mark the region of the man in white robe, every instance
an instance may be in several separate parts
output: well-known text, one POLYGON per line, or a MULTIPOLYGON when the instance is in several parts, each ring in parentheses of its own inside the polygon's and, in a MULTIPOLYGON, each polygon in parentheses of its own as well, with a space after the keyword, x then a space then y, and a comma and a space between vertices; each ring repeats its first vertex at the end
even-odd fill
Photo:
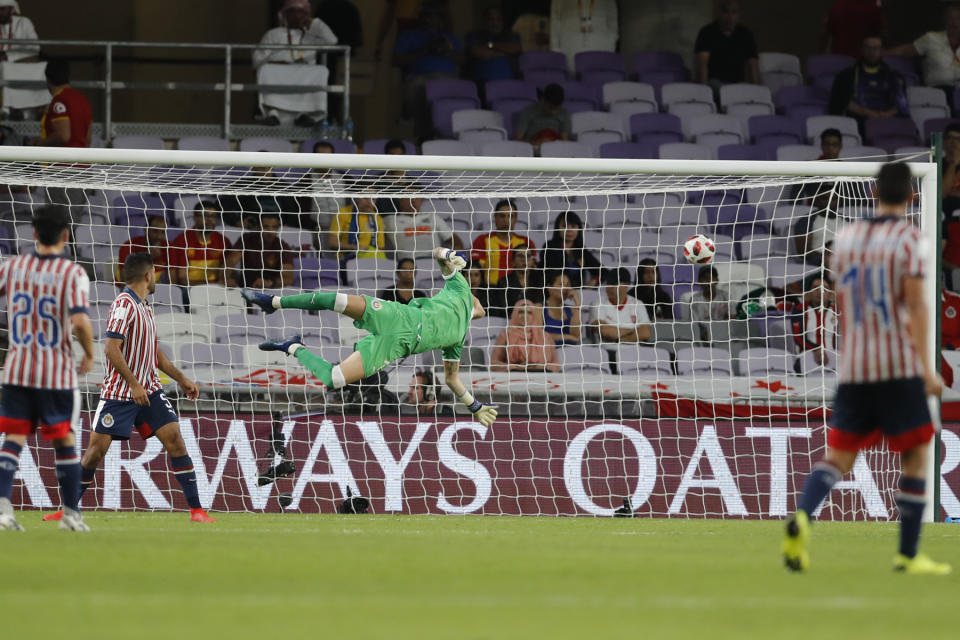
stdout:
MULTIPOLYGON (((256 49, 253 54, 253 62, 256 69, 258 84, 293 85, 303 85, 307 87, 322 87, 328 85, 329 71, 325 65, 317 64, 317 50, 279 49, 256 49)), ((280 26, 267 30, 259 44, 270 45, 337 45, 337 37, 325 23, 318 19, 312 18, 309 0, 285 0, 279 16, 280 26)), ((261 111, 269 124, 294 123, 299 126, 312 126, 316 120, 324 118, 327 110, 327 91, 312 91, 301 93, 260 93, 259 99, 261 111)))
POLYGON ((570 70, 574 69, 574 55, 582 51, 615 51, 619 35, 617 0, 553 0, 551 4, 550 36, 551 50, 566 53, 570 70))
MULTIPOLYGON (((10 44, 10 40, 37 40, 38 36, 32 21, 28 18, 19 14, 19 7, 16 0, 0 0, 0 78, 7 80, 31 80, 44 82, 44 73, 45 63, 38 60, 40 47, 36 45, 10 44)), ((4 87, 2 93, 2 102, 4 109, 26 109, 34 107, 45 106, 49 101, 49 94, 45 88, 28 89, 4 87)))

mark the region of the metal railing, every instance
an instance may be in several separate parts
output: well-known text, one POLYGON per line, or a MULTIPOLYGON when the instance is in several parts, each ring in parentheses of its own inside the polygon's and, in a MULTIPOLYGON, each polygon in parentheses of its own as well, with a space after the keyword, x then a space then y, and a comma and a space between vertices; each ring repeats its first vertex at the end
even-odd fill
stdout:
MULTIPOLYGON (((4 45, 19 45, 103 49, 103 79, 90 81, 72 81, 70 85, 77 88, 102 90, 104 102, 104 138, 109 142, 113 137, 113 91, 120 90, 216 91, 223 93, 223 114, 222 131, 225 138, 231 138, 231 108, 233 92, 303 93, 319 91, 343 94, 341 121, 346 123, 350 116, 350 47, 345 45, 296 45, 286 44, 272 45, 250 44, 108 41, 62 40, 7 40, 4 45), (327 54, 338 53, 344 56, 344 75, 343 84, 329 84, 325 86, 305 85, 281 85, 234 82, 233 55, 234 51, 252 51, 257 49, 278 50, 316 51, 320 53, 320 64, 327 64, 327 54), (184 49, 219 50, 223 52, 224 77, 222 82, 207 83, 171 81, 167 82, 119 81, 113 79, 116 48, 131 48, 184 49)), ((46 83, 39 81, 13 80, 0 80, 0 87, 7 86, 18 88, 46 88, 46 83)), ((177 64, 174 59, 169 64, 177 64)))

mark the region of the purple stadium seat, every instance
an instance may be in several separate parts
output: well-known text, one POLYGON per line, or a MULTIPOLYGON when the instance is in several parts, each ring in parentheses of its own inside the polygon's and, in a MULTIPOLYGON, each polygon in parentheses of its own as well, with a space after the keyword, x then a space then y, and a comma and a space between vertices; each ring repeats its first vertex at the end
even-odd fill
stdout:
POLYGON ((608 107, 616 103, 645 103, 651 107, 646 110, 656 112, 658 108, 653 87, 647 84, 638 82, 612 82, 602 85, 602 103, 608 107))
POLYGON ((716 111, 716 107, 712 90, 709 86, 696 83, 686 82, 679 82, 665 85, 661 87, 660 103, 669 110, 669 106, 680 103, 694 103, 708 105, 711 111, 716 111))
POLYGON ((752 348, 742 352, 738 360, 739 364, 739 374, 745 376, 781 376, 793 373, 794 355, 782 349, 760 348, 752 348))
POLYGON ((749 118, 749 131, 751 139, 757 144, 765 140, 775 140, 780 144, 802 144, 805 140, 805 132, 804 128, 805 122, 788 116, 778 115, 762 115, 749 118))
POLYGON ((243 138, 240 142, 239 151, 246 152, 257 152, 261 151, 289 153, 293 150, 290 141, 282 138, 263 136, 243 138))
POLYGON ((586 102, 592 105, 590 110, 595 110, 599 108, 600 104, 600 94, 601 88, 594 84, 583 82, 568 81, 561 84, 564 90, 564 106, 567 110, 572 112, 569 104, 571 101, 586 102))
POLYGON ((575 71, 580 79, 591 82, 602 73, 604 79, 599 83, 626 79, 626 66, 623 56, 615 52, 603 51, 582 51, 575 54, 574 59, 575 71))
POLYGON ((543 142, 540 149, 541 157, 564 158, 589 158, 595 155, 591 146, 585 143, 578 141, 558 141, 543 142))
POLYGON ((567 66, 567 60, 565 54, 561 52, 547 51, 529 51, 521 54, 518 59, 519 68, 521 73, 525 74, 530 71, 537 70, 561 70, 566 74, 567 66))
POLYGON ((609 372, 608 364, 609 359, 604 349, 597 345, 579 345, 573 346, 561 347, 557 349, 557 357, 564 371, 580 371, 591 370, 609 372))
POLYGON ((496 80, 485 83, 485 96, 487 104, 492 104, 499 100, 509 98, 531 100, 537 100, 537 90, 536 85, 525 80, 507 79, 509 80, 496 80))
POLYGON ((659 158, 659 149, 662 144, 682 142, 682 135, 673 133, 651 133, 649 134, 643 134, 635 137, 635 142, 644 149, 644 157, 659 158))
POLYGON ((352 141, 339 139, 311 138, 303 142, 300 147, 301 153, 312 153, 315 145, 319 142, 328 142, 333 146, 335 153, 342 153, 351 154, 357 151, 356 146, 352 141))
POLYGON ((822 107, 825 113, 829 100, 829 91, 823 89, 818 87, 808 86, 790 86, 782 88, 775 93, 774 100, 775 104, 778 108, 786 113, 791 113, 791 108, 806 106, 813 106, 822 107))
POLYGON ((304 289, 318 289, 320 285, 320 279, 321 267, 319 258, 311 256, 304 256, 294 259, 294 264, 295 286, 304 289))
POLYGON ((701 205, 710 206, 724 204, 738 204, 742 202, 744 197, 744 193, 742 189, 712 189, 708 190, 691 190, 688 195, 687 199, 687 203, 693 205, 701 205))
POLYGON ((664 85, 676 83, 684 83, 690 81, 689 72, 685 69, 662 69, 664 70, 650 71, 642 73, 637 76, 637 81, 649 84, 654 87, 656 97, 659 103, 661 97, 661 90, 664 85))
POLYGON ((676 264, 674 265, 659 265, 658 270, 663 284, 691 284, 695 281, 696 273, 696 267, 691 264, 676 264))
POLYGON ((503 115, 497 112, 490 110, 467 109, 454 112, 452 115, 452 129, 455 134, 459 134, 466 131, 477 130, 496 130, 505 134, 503 123, 503 115))
POLYGON ((696 372, 702 372, 712 374, 731 375, 731 361, 730 354, 726 349, 702 346, 680 348, 677 352, 676 357, 678 375, 692 375, 696 372))
POLYGON ((853 57, 844 55, 832 54, 818 54, 808 56, 806 62, 807 76, 812 82, 815 78, 823 76, 834 76, 840 72, 853 66, 855 61, 853 57))
POLYGON ((866 143, 887 148, 876 142, 881 139, 898 139, 902 141, 892 147, 913 145, 917 143, 917 131, 916 126, 910 118, 872 118, 865 121, 864 128, 866 143))
POLYGON ((742 128, 740 120, 736 117, 725 114, 710 114, 688 120, 684 122, 685 133, 696 143, 708 146, 715 150, 721 146, 729 144, 741 144, 746 141, 746 136, 742 128))
POLYGON ((716 224, 716 234, 732 236, 736 241, 759 232, 770 233, 770 227, 765 212, 753 205, 745 204, 735 204, 729 205, 725 204, 708 210, 708 221, 716 224))
POLYGON ((569 79, 565 69, 534 69, 523 72, 523 80, 533 85, 538 89, 542 89, 550 84, 561 84, 569 79))
MULTIPOLYGON (((363 152, 369 154, 383 154, 385 151, 385 145, 389 140, 385 138, 376 139, 366 140, 363 144, 363 152)), ((403 142, 407 155, 413 155, 417 154, 416 145, 412 142, 403 139, 403 142)))
POLYGON ((453 137, 452 120, 452 114, 457 111, 475 109, 480 109, 479 101, 474 98, 452 97, 439 98, 432 103, 432 120, 437 135, 443 137, 453 137))
POLYGON ((820 135, 825 129, 832 128, 838 129, 843 135, 843 141, 844 145, 854 144, 858 145, 862 144, 857 121, 852 117, 832 115, 823 115, 821 116, 813 116, 807 119, 806 124, 806 132, 808 140, 811 144, 819 144, 819 139, 820 135))
POLYGON ((162 150, 166 148, 163 139, 157 136, 135 135, 127 136, 116 136, 111 144, 112 148, 121 149, 131 149, 162 150))
POLYGON ((212 344, 201 342, 181 344, 179 357, 182 362, 189 365, 214 366, 229 366, 243 363, 242 351, 240 345, 220 344, 216 343, 212 344))
POLYGON ((720 160, 769 160, 768 151, 764 148, 757 145, 745 144, 731 144, 722 146, 717 149, 717 158, 720 160))
POLYGON ((932 118, 934 119, 929 119, 924 122, 924 134, 922 142, 929 143, 931 137, 933 133, 942 133, 949 124, 960 124, 960 118, 932 118))
POLYGON ((673 142, 661 144, 658 150, 658 158, 663 159, 706 160, 715 159, 715 153, 714 149, 708 146, 694 143, 680 142, 673 142))
POLYGON ((214 151, 230 151, 230 145, 229 140, 212 136, 187 136, 179 138, 177 148, 181 150, 214 151))
POLYGON ((147 216, 157 214, 165 216, 166 212, 165 207, 159 196, 134 193, 125 193, 114 199, 111 208, 111 220, 113 224, 143 228, 146 227, 147 216))
POLYGON ((626 343, 621 343, 617 348, 617 362, 618 370, 621 375, 672 375, 671 358, 669 352, 665 349, 626 343))
POLYGON ((803 81, 799 57, 790 54, 773 52, 760 52, 759 57, 759 69, 763 83, 774 93, 784 87, 802 85, 803 81))
POLYGON ((620 136, 620 141, 622 141, 627 137, 623 127, 623 121, 621 117, 616 114, 612 114, 608 112, 596 111, 575 113, 571 115, 571 127, 573 136, 578 136, 584 133, 597 131, 610 132, 614 132, 620 136))
POLYGON ((510 98, 497 101, 491 104, 491 108, 503 116, 504 127, 509 135, 513 135, 514 129, 516 122, 516 114, 534 102, 534 101, 526 99, 518 99, 510 98))
POLYGON ((487 156, 510 157, 533 157, 533 146, 525 142, 506 140, 508 141, 493 142, 482 145, 479 155, 487 156))
POLYGON ((889 66, 903 77, 906 85, 911 86, 922 85, 919 69, 913 59, 900 56, 884 56, 883 60, 889 66))
POLYGON ((632 115, 629 120, 629 132, 635 141, 639 141, 639 137, 651 134, 665 134, 674 138, 668 141, 680 142, 684 140, 681 120, 677 116, 663 113, 645 113, 632 115))
POLYGON ((653 51, 651 52, 641 52, 635 53, 632 57, 632 71, 635 76, 639 76, 651 72, 668 70, 679 71, 686 71, 685 65, 681 56, 675 52, 663 51, 653 51))
POLYGON ((634 142, 614 142, 601 145, 599 149, 599 157, 604 158, 638 159, 653 158, 655 149, 647 145, 634 142))
POLYGON ((436 140, 425 141, 422 145, 423 155, 446 156, 470 156, 475 155, 475 149, 473 144, 464 141, 440 139, 436 140))
POLYGON ((479 98, 476 85, 473 81, 451 78, 439 78, 426 81, 425 87, 427 102, 433 102, 442 98, 472 98, 475 102, 477 108, 479 108, 479 98))

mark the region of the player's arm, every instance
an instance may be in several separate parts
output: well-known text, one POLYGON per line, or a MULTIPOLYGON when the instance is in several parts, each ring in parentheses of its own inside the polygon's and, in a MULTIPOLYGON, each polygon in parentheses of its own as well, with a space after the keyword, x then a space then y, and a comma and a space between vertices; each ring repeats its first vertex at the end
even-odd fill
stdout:
POLYGON ((436 247, 433 252, 433 257, 437 262, 441 270, 442 275, 446 277, 466 267, 466 261, 452 250, 444 247, 436 247))
POLYGON ((908 313, 908 319, 909 333, 915 350, 920 357, 923 368, 923 376, 927 394, 938 396, 942 393, 943 382, 940 376, 933 368, 927 348, 928 328, 928 311, 923 291, 924 277, 904 276, 903 281, 904 298, 908 313))
POLYGON ((123 355, 121 348, 123 342, 123 338, 110 337, 108 336, 106 340, 105 349, 106 358, 131 389, 132 399, 137 405, 144 406, 150 406, 149 398, 145 390, 130 369, 123 355))
POLYGON ((189 400, 196 400, 199 394, 196 384, 189 379, 170 361, 162 350, 158 348, 157 353, 158 368, 176 382, 186 393, 189 400))
POLYGON ((480 303, 476 296, 472 296, 473 302, 473 310, 471 320, 482 318, 486 316, 486 311, 480 303))
POLYGON ((84 355, 79 366, 78 371, 81 375, 88 373, 92 368, 94 355, 93 336, 93 330, 87 312, 78 312, 70 315, 73 332, 83 348, 84 355))
POLYGON ((52 120, 49 124, 49 130, 50 134, 45 138, 39 138, 35 139, 36 146, 65 146, 69 140, 71 131, 69 116, 64 116, 52 120))
POLYGON ((460 364, 458 361, 444 360, 445 382, 456 398, 461 402, 475 415, 478 422, 487 427, 492 425, 498 415, 497 406, 488 404, 482 404, 473 397, 459 377, 459 368, 460 364))

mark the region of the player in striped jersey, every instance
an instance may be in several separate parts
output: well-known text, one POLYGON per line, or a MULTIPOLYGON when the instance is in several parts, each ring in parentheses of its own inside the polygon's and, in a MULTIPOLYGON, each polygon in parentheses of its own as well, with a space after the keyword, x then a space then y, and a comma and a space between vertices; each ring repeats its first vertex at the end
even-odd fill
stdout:
MULTIPOLYGON (((106 339, 105 352, 108 362, 101 398, 92 421, 93 429, 90 442, 81 461, 81 496, 92 482, 97 467, 106 454, 113 440, 127 440, 135 427, 144 439, 156 435, 170 456, 169 465, 181 486, 190 508, 191 520, 195 522, 215 522, 201 507, 193 464, 180 433, 178 418, 162 389, 156 371, 157 367, 177 382, 191 400, 198 398, 197 386, 180 372, 157 346, 156 328, 152 310, 145 298, 155 290, 157 276, 151 253, 139 252, 128 256, 123 265, 123 274, 126 285, 110 307, 105 335, 106 339)), ((60 519, 62 512, 46 515, 45 520, 60 519)))
POLYGON ((912 178, 908 164, 892 163, 883 166, 877 178, 877 215, 873 219, 852 223, 839 233, 832 248, 840 323, 840 344, 838 384, 829 425, 826 457, 809 474, 795 512, 788 520, 782 550, 787 568, 798 571, 808 568, 809 520, 841 476, 851 470, 858 452, 885 440, 889 449, 901 453, 901 477, 896 501, 900 514, 900 542, 893 568, 909 573, 945 575, 952 570, 949 564, 938 563, 917 551, 925 502, 925 476, 929 443, 935 433, 925 395, 940 395, 943 381, 933 368, 927 348, 928 312, 923 293, 926 270, 924 251, 917 229, 904 219, 908 203, 913 199, 912 178))
POLYGON ((76 451, 74 428, 79 418, 80 400, 77 377, 91 371, 93 359, 93 335, 87 311, 89 281, 82 268, 62 256, 68 238, 69 215, 63 207, 51 206, 37 212, 32 221, 36 240, 36 252, 15 257, 0 264, 0 295, 6 294, 9 323, 9 347, 4 365, 0 401, 0 431, 6 435, 0 446, 0 530, 23 530, 14 517, 11 501, 13 479, 26 438, 38 427, 44 440, 52 441, 56 454, 56 471, 65 512, 59 528, 76 531, 90 531, 79 512, 80 464, 76 451), (79 367, 73 361, 70 333, 76 335, 84 351, 79 367))

